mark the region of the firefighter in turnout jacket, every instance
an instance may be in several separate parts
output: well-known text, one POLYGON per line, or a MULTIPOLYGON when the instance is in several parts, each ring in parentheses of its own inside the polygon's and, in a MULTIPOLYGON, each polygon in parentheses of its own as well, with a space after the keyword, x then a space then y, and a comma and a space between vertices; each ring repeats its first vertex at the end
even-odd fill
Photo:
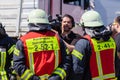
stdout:
POLYGON ((56 32, 52 31, 48 21, 48 18, 45 12, 46 11, 44 11, 40 9, 34 9, 36 10, 31 11, 28 17, 28 22, 29 32, 28 32, 20 38, 16 44, 16 47, 14 53, 14 68, 15 70, 21 78, 23 80, 64 80, 69 73, 69 71, 71 67, 71 59, 69 55, 68 56, 65 50, 66 48, 62 40, 58 35, 56 32))
POLYGON ((10 78, 13 76, 12 71, 13 70, 12 67, 12 63, 13 53, 15 46, 15 41, 7 35, 5 30, 1 22, 0 25, 0 80, 13 80, 16 78, 12 79, 10 78))
POLYGON ((85 32, 84 38, 79 40, 76 44, 75 47, 75 48, 72 53, 73 63, 73 74, 71 80, 117 80, 115 76, 115 60, 116 46, 114 41, 112 37, 110 37, 111 33, 111 32, 107 30, 105 26, 104 26, 99 13, 95 11, 91 10, 86 12, 82 15, 80 22, 85 32))

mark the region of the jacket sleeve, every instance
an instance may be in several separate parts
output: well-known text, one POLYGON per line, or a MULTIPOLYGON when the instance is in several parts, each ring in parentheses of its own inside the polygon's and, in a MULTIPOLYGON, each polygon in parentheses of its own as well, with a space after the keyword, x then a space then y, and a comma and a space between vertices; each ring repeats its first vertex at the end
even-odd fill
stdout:
MULTIPOLYGON (((11 39, 13 38, 7 37, 5 38, 3 43, 7 44, 6 45, 7 52, 7 56, 6 61, 7 65, 10 65, 9 69, 12 65, 12 63, 11 65, 13 57, 13 53, 15 46, 15 41, 13 40, 11 39)), ((8 67, 7 66, 7 68, 8 68, 8 67)))
POLYGON ((115 66, 116 72, 116 76, 118 79, 119 80, 120 80, 120 33, 119 33, 115 36, 116 48, 117 46, 116 53, 115 59, 116 57, 115 62, 115 66))
POLYGON ((4 47, 5 45, 6 51, 7 56, 6 54, 6 60, 5 69, 7 73, 7 74, 9 77, 7 78, 10 78, 12 74, 12 69, 13 71, 12 66, 13 66, 12 63, 13 57, 13 53, 15 46, 15 41, 11 38, 6 35, 5 38, 3 38, 1 43, 0 46, 2 43, 4 47))
POLYGON ((13 61, 13 65, 15 70, 21 78, 21 79, 25 80, 23 79, 28 80, 40 80, 39 77, 35 76, 30 70, 30 68, 29 70, 25 64, 25 57, 23 47, 22 41, 20 40, 18 40, 16 44, 15 51, 14 49, 13 61))
POLYGON ((86 79, 84 78, 87 78, 88 73, 87 75, 88 71, 89 73, 88 67, 89 69, 88 65, 89 67, 89 58, 91 51, 90 52, 91 48, 90 50, 90 45, 88 41, 89 40, 81 39, 76 43, 75 48, 72 52, 73 66, 73 71, 71 76, 71 80, 87 80, 91 78, 86 79))
POLYGON ((68 76, 70 72, 72 60, 71 62, 71 56, 67 54, 66 49, 66 47, 63 41, 62 40, 61 38, 60 43, 61 55, 62 59, 61 57, 61 62, 59 66, 57 67, 53 73, 49 78, 49 80, 63 80, 68 76))

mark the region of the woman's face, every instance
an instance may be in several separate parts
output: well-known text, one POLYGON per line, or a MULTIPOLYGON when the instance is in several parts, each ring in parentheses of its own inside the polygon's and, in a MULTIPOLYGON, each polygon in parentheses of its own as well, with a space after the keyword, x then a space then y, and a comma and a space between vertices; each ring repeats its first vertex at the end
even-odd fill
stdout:
POLYGON ((70 18, 68 17, 63 17, 62 22, 62 31, 65 32, 63 31, 68 32, 72 29, 72 23, 70 18))

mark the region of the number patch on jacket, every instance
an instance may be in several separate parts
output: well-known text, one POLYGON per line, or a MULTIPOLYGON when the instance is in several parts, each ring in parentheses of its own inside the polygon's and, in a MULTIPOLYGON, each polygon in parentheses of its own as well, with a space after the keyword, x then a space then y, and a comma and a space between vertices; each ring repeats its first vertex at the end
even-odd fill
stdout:
POLYGON ((106 43, 98 44, 95 46, 95 50, 100 51, 100 50, 104 50, 108 49, 113 48, 115 47, 113 42, 109 43, 109 42, 106 43))
POLYGON ((27 48, 28 48, 28 52, 33 52, 31 53, 35 52, 40 51, 55 50, 59 50, 59 46, 58 41, 56 37, 40 37, 38 38, 30 39, 26 40, 27 48))

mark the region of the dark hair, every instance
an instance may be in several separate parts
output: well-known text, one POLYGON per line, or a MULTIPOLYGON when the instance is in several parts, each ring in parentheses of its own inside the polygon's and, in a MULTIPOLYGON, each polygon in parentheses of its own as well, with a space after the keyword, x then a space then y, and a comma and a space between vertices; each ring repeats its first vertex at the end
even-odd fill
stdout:
POLYGON ((66 17, 70 18, 72 23, 72 27, 76 26, 75 25, 75 22, 73 17, 71 15, 67 14, 65 14, 62 18, 66 17))
POLYGON ((0 23, 0 39, 4 37, 5 35, 6 37, 6 32, 4 26, 3 27, 2 23, 0 23))
POLYGON ((115 22, 117 22, 120 26, 120 16, 118 16, 115 18, 115 22))

